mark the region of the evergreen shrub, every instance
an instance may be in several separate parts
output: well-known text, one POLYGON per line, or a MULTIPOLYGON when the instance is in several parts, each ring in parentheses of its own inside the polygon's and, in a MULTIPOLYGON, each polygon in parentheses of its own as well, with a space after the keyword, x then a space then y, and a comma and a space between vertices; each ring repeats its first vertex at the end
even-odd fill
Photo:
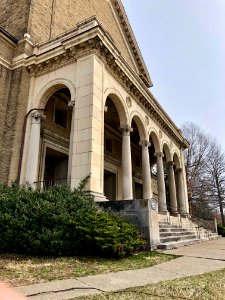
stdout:
POLYGON ((92 197, 85 189, 88 177, 81 181, 77 189, 72 190, 68 187, 64 186, 55 186, 47 190, 35 190, 14 184, 10 187, 2 185, 0 187, 0 253, 18 253, 36 255, 61 256, 64 255, 96 255, 108 257, 123 257, 129 255, 143 244, 143 242, 136 228, 122 219, 99 210, 92 197))

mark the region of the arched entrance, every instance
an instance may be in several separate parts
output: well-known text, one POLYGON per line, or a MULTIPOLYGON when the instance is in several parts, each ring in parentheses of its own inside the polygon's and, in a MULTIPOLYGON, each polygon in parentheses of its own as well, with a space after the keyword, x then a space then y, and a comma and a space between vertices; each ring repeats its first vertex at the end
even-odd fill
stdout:
POLYGON ((153 130, 150 134, 150 141, 151 145, 150 149, 151 173, 152 173, 153 197, 157 197, 158 201, 159 212, 162 213, 167 213, 166 192, 165 179, 164 166, 163 157, 164 159, 163 149, 161 149, 159 140, 157 135, 153 130))
POLYGON ((181 215, 185 215, 187 212, 185 197, 184 192, 184 183, 183 174, 184 170, 181 167, 180 161, 178 156, 177 153, 174 153, 173 157, 175 176, 175 181, 177 198, 178 206, 178 211, 181 215))
POLYGON ((176 215, 177 213, 177 196, 175 178, 175 165, 172 158, 169 147, 168 147, 167 143, 164 143, 163 147, 164 159, 164 169, 165 179, 166 197, 167 209, 171 214, 176 215))
POLYGON ((111 201, 119 200, 123 199, 122 190, 122 134, 120 130, 121 125, 125 123, 125 113, 119 98, 115 95, 111 94, 107 97, 105 105, 104 122, 104 193, 107 199, 111 201))
POLYGON ((69 158, 70 138, 72 115, 72 111, 68 106, 69 101, 70 103, 71 97, 70 90, 66 87, 61 86, 51 94, 46 100, 44 116, 40 114, 38 110, 31 115, 31 126, 26 167, 25 180, 35 187, 38 188, 47 188, 56 184, 67 184, 69 158))
POLYGON ((70 134, 71 128, 72 110, 67 106, 71 98, 70 92, 68 88, 61 88, 52 94, 48 100, 45 107, 45 114, 46 118, 42 121, 41 128, 41 150, 40 161, 39 180, 44 188, 57 184, 67 184, 68 165, 69 159, 70 134))
POLYGON ((140 137, 139 130, 134 118, 133 119, 131 125, 131 127, 133 130, 131 134, 131 148, 132 168, 132 175, 133 181, 132 179, 133 187, 133 191, 134 199, 143 199, 143 193, 142 172, 142 160, 141 149, 141 145, 139 145, 141 140, 140 137))

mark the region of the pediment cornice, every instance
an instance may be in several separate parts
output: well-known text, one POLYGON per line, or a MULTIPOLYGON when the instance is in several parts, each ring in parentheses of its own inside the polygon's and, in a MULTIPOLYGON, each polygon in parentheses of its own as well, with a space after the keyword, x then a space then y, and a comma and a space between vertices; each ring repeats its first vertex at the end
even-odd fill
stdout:
POLYGON ((148 70, 146 66, 140 50, 134 34, 132 28, 130 24, 121 0, 110 0, 117 14, 119 19, 125 35, 130 47, 136 63, 138 67, 139 71, 139 75, 148 88, 152 86, 153 86, 148 70))

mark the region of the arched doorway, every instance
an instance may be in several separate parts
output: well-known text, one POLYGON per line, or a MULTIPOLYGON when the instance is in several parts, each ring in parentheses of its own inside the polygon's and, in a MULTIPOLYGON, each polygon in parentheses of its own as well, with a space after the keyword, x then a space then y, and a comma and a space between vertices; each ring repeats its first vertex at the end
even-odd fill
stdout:
POLYGON ((37 187, 47 188, 56 184, 63 185, 67 184, 69 157, 70 138, 72 114, 72 111, 68 104, 71 99, 70 89, 63 87, 54 92, 48 99, 45 108, 45 119, 41 121, 40 161, 39 165, 37 187))
POLYGON ((160 152, 160 147, 158 138, 155 132, 151 132, 150 135, 149 141, 150 141, 149 153, 150 161, 151 179, 152 189, 152 197, 157 200, 158 200, 158 191, 157 174, 158 176, 157 169, 157 158, 156 154, 160 152))
POLYGON ((178 206, 178 211, 181 215, 185 215, 187 213, 187 209, 186 204, 184 193, 184 181, 183 174, 184 170, 181 167, 180 161, 178 156, 176 152, 175 154, 174 152, 173 159, 175 170, 175 181, 178 206))
POLYGON ((131 127, 133 130, 131 134, 131 148, 132 168, 132 175, 133 181, 132 179, 133 187, 133 191, 134 199, 143 199, 143 193, 142 172, 142 154, 141 145, 139 145, 141 141, 138 127, 136 123, 134 117, 131 123, 131 127))
POLYGON ((121 125, 121 122, 118 110, 115 104, 119 105, 119 99, 115 96, 112 95, 107 97, 105 105, 104 124, 104 193, 107 199, 111 201, 120 200, 122 199, 122 172, 121 168, 122 160, 122 135, 119 129, 121 125))

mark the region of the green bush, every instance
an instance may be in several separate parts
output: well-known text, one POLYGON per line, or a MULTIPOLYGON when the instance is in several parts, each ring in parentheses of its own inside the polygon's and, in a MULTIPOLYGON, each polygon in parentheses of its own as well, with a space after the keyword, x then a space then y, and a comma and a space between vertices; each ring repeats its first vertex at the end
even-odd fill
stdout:
POLYGON ((85 189, 85 185, 88 178, 85 178, 77 189, 72 190, 68 187, 62 186, 55 186, 46 191, 40 190, 33 190, 30 188, 21 187, 14 184, 12 187, 0 186, 0 252, 20 253, 38 255, 51 255, 55 256, 64 255, 78 255, 82 254, 107 256, 116 257, 123 257, 129 255, 140 246, 142 242, 138 233, 134 226, 115 216, 99 211, 92 197, 85 189))
POLYGON ((123 219, 111 214, 99 211, 84 214, 82 219, 77 223, 71 223, 72 228, 74 226, 71 232, 76 232, 76 234, 79 234, 79 240, 82 240, 83 243, 82 248, 87 254, 91 254, 109 257, 121 258, 130 255, 141 246, 144 245, 144 241, 139 234, 138 230, 131 224, 130 224, 123 219))
POLYGON ((217 226, 218 232, 218 234, 222 236, 223 237, 225 237, 225 227, 221 225, 219 225, 217 226))

